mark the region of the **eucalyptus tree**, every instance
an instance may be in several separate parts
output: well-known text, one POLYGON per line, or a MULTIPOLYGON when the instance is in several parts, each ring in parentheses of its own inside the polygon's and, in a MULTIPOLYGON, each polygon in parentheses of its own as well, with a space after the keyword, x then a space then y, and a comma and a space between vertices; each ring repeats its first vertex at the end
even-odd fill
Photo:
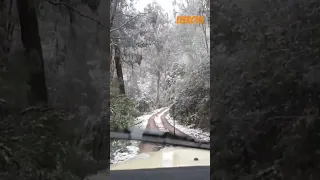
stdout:
POLYGON ((113 53, 113 58, 111 58, 111 73, 112 77, 115 77, 112 72, 116 72, 117 76, 117 82, 121 94, 125 94, 125 86, 123 68, 123 63, 125 63, 133 68, 134 64, 140 64, 142 59, 141 54, 137 53, 136 50, 140 46, 144 44, 140 43, 139 42, 138 34, 142 34, 141 27, 139 22, 141 18, 144 14, 136 12, 133 5, 134 1, 128 2, 124 0, 114 0, 112 4, 111 13, 111 31, 110 29, 111 37, 111 49, 113 53))
POLYGON ((172 113, 173 117, 186 123, 203 127, 208 127, 209 122, 209 118, 208 114, 209 110, 209 90, 210 76, 209 72, 210 68, 209 63, 209 51, 210 47, 209 38, 210 40, 209 31, 208 2, 200 0, 184 0, 186 1, 172 2, 175 8, 174 13, 176 15, 193 15, 204 16, 205 22, 202 24, 175 25, 176 34, 174 38, 178 47, 180 48, 180 55, 173 67, 167 82, 170 82, 169 95, 171 103, 174 103, 173 109, 172 113), (177 79, 172 80, 172 77, 176 77, 177 79), (178 67, 184 67, 183 70, 178 67))
POLYGON ((152 74, 156 77, 156 97, 155 104, 159 107, 160 93, 160 83, 162 75, 167 64, 168 58, 168 52, 169 51, 165 52, 165 44, 168 39, 169 31, 169 23, 168 14, 164 12, 160 5, 154 2, 147 5, 144 11, 149 13, 146 19, 149 29, 148 33, 145 35, 146 39, 152 46, 150 47, 152 52, 151 53, 155 55, 149 60, 154 66, 150 66, 152 74))

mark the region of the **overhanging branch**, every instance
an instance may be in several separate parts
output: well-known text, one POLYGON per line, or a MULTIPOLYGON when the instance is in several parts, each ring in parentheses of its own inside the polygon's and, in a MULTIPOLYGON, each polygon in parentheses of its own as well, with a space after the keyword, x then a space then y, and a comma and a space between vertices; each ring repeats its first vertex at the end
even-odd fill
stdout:
POLYGON ((146 13, 141 13, 137 14, 136 16, 134 16, 131 18, 126 22, 118 27, 111 30, 110 29, 110 33, 111 33, 118 30, 126 25, 131 21, 140 15, 144 14, 148 14, 146 13))
POLYGON ((73 7, 69 4, 62 2, 58 2, 50 0, 48 0, 46 1, 53 5, 60 6, 64 6, 69 9, 70 9, 76 13, 81 16, 89 19, 97 23, 103 27, 105 27, 105 25, 100 21, 88 15, 86 15, 80 12, 80 11, 73 7))
MULTIPOLYGON (((53 0, 48 0, 46 1, 53 5, 60 6, 64 6, 69 9, 70 9, 76 13, 81 16, 89 19, 97 23, 103 27, 105 27, 105 24, 104 24, 100 21, 88 15, 86 15, 80 12, 80 11, 73 7, 69 4, 63 2, 51 1, 53 0)), ((147 13, 140 13, 135 16, 131 17, 127 22, 123 24, 118 27, 111 30, 110 29, 110 33, 118 30, 126 25, 131 21, 136 18, 140 15, 145 14, 149 14, 147 13)))

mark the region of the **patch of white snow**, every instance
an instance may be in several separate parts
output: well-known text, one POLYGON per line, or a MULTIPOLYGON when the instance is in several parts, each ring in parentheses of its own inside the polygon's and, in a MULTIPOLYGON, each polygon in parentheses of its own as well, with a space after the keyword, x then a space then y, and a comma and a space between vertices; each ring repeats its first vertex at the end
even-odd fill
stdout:
MULTIPOLYGON (((117 144, 125 144, 124 146, 118 145, 119 146, 116 150, 112 152, 110 161, 111 161, 112 164, 122 162, 132 158, 139 154, 139 146, 140 142, 136 141, 126 141, 122 140, 117 144)), ((148 122, 148 119, 153 115, 164 109, 165 108, 161 108, 145 114, 137 118, 136 119, 136 127, 143 129, 145 128, 148 122)))
POLYGON ((151 112, 149 112, 137 118, 136 120, 137 124, 138 122, 137 127, 144 129, 147 125, 149 118, 153 115, 159 112, 165 108, 159 108, 161 109, 157 109, 151 112))
POLYGON ((165 110, 161 113, 156 116, 154 120, 155 120, 155 122, 161 132, 162 131, 167 132, 167 129, 164 128, 161 120, 161 116, 168 110, 168 108, 164 108, 167 110, 165 110))
POLYGON ((199 139, 206 141, 210 141, 210 133, 208 132, 206 132, 198 128, 191 128, 190 126, 182 125, 179 122, 175 121, 175 123, 172 117, 171 117, 169 113, 165 117, 171 125, 175 125, 175 129, 176 128, 188 135, 194 138, 199 139))

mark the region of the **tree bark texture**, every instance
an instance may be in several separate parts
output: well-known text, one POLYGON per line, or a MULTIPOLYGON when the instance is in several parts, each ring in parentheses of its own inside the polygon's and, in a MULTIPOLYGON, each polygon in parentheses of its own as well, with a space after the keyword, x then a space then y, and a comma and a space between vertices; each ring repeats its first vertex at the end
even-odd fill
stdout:
POLYGON ((19 16, 22 42, 25 49, 25 53, 26 59, 30 65, 28 85, 30 86, 30 92, 28 96, 28 101, 29 105, 33 105, 39 103, 48 103, 48 98, 44 66, 44 61, 42 52, 41 41, 39 34, 38 22, 35 7, 31 4, 30 0, 17 0, 17 4, 19 16))

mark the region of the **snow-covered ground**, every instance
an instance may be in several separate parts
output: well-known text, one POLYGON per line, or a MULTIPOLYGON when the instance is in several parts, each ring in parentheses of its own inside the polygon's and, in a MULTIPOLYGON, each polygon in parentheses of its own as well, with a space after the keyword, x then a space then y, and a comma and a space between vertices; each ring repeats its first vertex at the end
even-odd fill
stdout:
POLYGON ((153 115, 159 112, 165 108, 159 108, 161 109, 157 109, 155 110, 150 113, 150 112, 144 115, 137 118, 137 123, 141 122, 140 123, 140 124, 137 125, 137 127, 142 128, 144 129, 147 125, 148 121, 149 118, 153 115))
POLYGON ((174 122, 172 117, 171 117, 169 113, 165 117, 171 125, 175 125, 175 129, 176 128, 188 135, 194 138, 203 140, 208 141, 210 141, 210 133, 208 132, 206 132, 200 129, 196 129, 193 127, 179 124, 177 121, 174 122))
POLYGON ((168 109, 169 108, 164 108, 167 110, 165 110, 155 117, 155 119, 154 119, 156 124, 158 127, 160 131, 162 131, 167 132, 167 131, 163 126, 161 119, 161 117, 168 109))
MULTIPOLYGON (((119 147, 118 149, 114 150, 112 151, 114 151, 111 155, 111 163, 118 163, 132 158, 139 154, 139 143, 141 142, 135 141, 127 141, 121 140, 123 141, 118 141, 125 145, 111 145, 115 147, 119 147)), ((195 129, 190 126, 188 126, 182 125, 177 122, 175 122, 175 127, 185 133, 195 138, 208 141, 210 140, 210 133, 202 131, 201 129, 195 129)), ((163 107, 159 109, 155 110, 144 115, 139 117, 136 119, 137 127, 144 129, 146 126, 148 122, 148 120, 151 116, 160 111, 164 109, 163 107)), ((166 110, 165 110, 154 118, 157 125, 161 131, 166 131, 163 127, 162 123, 160 118, 166 110)), ((174 124, 172 119, 169 114, 166 117, 166 118, 170 124, 174 124)), ((165 109, 168 109, 168 107, 164 107, 166 108, 165 109)))
MULTIPOLYGON (((111 158, 110 160, 112 164, 121 162, 132 158, 139 154, 139 143, 141 142, 135 141, 128 141, 120 140, 122 141, 118 141, 118 144, 114 144, 110 146, 115 146, 120 147, 117 149, 113 151, 115 152, 111 152, 110 157, 111 158), (121 147, 121 144, 124 144, 124 147, 121 147)), ((143 129, 147 126, 148 120, 151 116, 157 113, 163 109, 164 108, 160 108, 160 109, 155 110, 139 117, 136 120, 137 127, 143 129)))

